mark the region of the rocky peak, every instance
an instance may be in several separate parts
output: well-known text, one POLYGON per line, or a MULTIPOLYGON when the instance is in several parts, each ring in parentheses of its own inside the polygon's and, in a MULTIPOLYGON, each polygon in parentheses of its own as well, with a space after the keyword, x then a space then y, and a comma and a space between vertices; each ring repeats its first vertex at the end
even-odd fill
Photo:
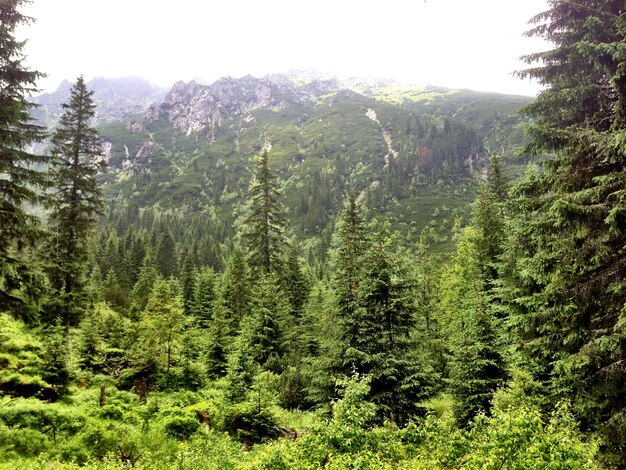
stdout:
POLYGON ((152 106, 145 115, 148 121, 166 119, 187 134, 208 128, 214 133, 227 118, 241 115, 255 108, 281 110, 305 100, 310 100, 339 87, 337 80, 315 81, 299 87, 294 84, 288 77, 278 74, 272 74, 261 78, 256 78, 250 75, 237 79, 230 77, 221 78, 210 85, 201 85, 195 82, 177 82, 170 90, 161 104, 152 106))

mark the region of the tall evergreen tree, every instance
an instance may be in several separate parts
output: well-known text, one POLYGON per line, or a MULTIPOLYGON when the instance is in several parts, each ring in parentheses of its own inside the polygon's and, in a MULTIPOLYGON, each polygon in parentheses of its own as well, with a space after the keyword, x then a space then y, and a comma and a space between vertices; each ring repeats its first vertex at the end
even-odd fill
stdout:
POLYGON ((354 319, 359 325, 358 334, 351 338, 351 347, 346 352, 346 358, 354 364, 357 372, 371 375, 370 397, 377 404, 382 415, 395 422, 404 423, 416 411, 415 404, 428 397, 432 390, 433 373, 432 367, 425 359, 425 355, 417 355, 411 334, 416 325, 415 287, 410 277, 405 263, 395 249, 393 239, 384 226, 375 232, 371 245, 364 257, 364 269, 359 291, 359 308, 354 319))
POLYGON ((504 383, 507 374, 498 342, 496 323, 490 307, 484 268, 486 262, 479 249, 481 233, 470 226, 463 231, 457 243, 457 251, 451 265, 442 277, 441 296, 442 322, 445 326, 448 346, 450 350, 450 387, 455 399, 455 414, 460 424, 465 425, 479 412, 489 412, 494 391, 504 383))
POLYGON ((60 311, 67 323, 76 323, 80 308, 84 302, 84 281, 88 251, 88 240, 95 225, 97 215, 102 213, 103 204, 102 195, 96 181, 96 175, 104 165, 99 137, 94 128, 89 127, 97 109, 92 98, 93 92, 87 90, 82 75, 71 89, 68 102, 61 105, 64 111, 61 117, 57 128, 52 137, 50 172, 54 182, 49 224, 54 233, 49 252, 52 264, 49 268, 49 277, 56 292, 55 299, 60 302, 60 311))
POLYGON ((230 310, 231 316, 238 325, 249 312, 250 308, 252 295, 250 290, 251 284, 249 271, 244 258, 243 252, 236 246, 232 252, 228 260, 225 272, 222 277, 223 288, 221 290, 225 306, 230 310))
POLYGON ((283 281, 286 293, 290 303, 292 314, 297 317, 301 315, 305 301, 306 302, 310 289, 309 281, 302 270, 298 256, 298 252, 295 246, 289 248, 286 264, 283 275, 283 281))
MULTIPOLYGON (((356 346, 361 337, 361 325, 357 318, 357 311, 359 307, 359 295, 360 283, 363 267, 363 258, 368 246, 368 236, 362 214, 354 195, 350 196, 338 222, 336 237, 335 261, 333 281, 333 286, 335 293, 337 315, 342 331, 342 339, 343 347, 348 349, 356 346)), ((350 375, 357 366, 344 351, 340 355, 340 361, 336 366, 338 372, 350 375)))
MULTIPOLYGON (((213 310, 217 302, 216 285, 216 276, 211 268, 205 268, 196 274, 193 287, 192 311, 200 328, 209 328, 213 319, 213 310)), ((223 304, 223 299, 220 297, 220 303, 223 304)))
POLYGON ((626 12, 622 0, 554 0, 549 3, 549 9, 533 19, 535 26, 528 35, 541 37, 555 44, 551 50, 527 56, 530 67, 521 74, 535 79, 547 87, 527 109, 535 121, 530 132, 533 139, 526 151, 537 153, 555 153, 556 157, 545 162, 543 172, 531 174, 515 191, 516 198, 511 206, 515 216, 508 230, 512 242, 506 256, 504 297, 510 301, 512 327, 526 347, 540 378, 546 379, 555 397, 569 396, 584 423, 601 430, 622 456, 621 465, 626 464, 626 402, 623 391, 626 374, 623 364, 626 360, 626 280, 626 190, 626 154, 621 143, 626 130, 626 57, 624 53, 626 12))
POLYGON ((28 261, 20 256, 26 247, 33 244, 41 238, 41 232, 38 228, 38 219, 27 212, 27 204, 39 204, 46 180, 45 175, 35 166, 46 162, 46 158, 31 153, 27 150, 29 146, 42 140, 45 134, 43 128, 33 124, 29 112, 34 106, 26 98, 36 90, 36 81, 44 75, 26 68, 22 63, 24 42, 15 38, 15 31, 20 25, 29 24, 33 20, 21 14, 18 10, 29 2, 25 0, 8 0, 0 3, 0 121, 2 125, 0 129, 0 177, 0 310, 11 310, 28 316, 25 300, 19 291, 33 282, 33 272, 28 261))
POLYGON ((166 278, 173 276, 177 274, 177 268, 176 245, 172 235, 169 229, 166 229, 159 237, 156 250, 156 259, 158 268, 162 276, 166 278))
POLYGON ((245 219, 243 237, 248 246, 250 266, 256 271, 260 271, 266 274, 277 271, 277 267, 281 262, 286 242, 285 237, 285 224, 284 209, 280 201, 280 193, 275 177, 269 169, 269 153, 265 149, 260 156, 251 186, 249 191, 250 205, 249 213, 245 219))

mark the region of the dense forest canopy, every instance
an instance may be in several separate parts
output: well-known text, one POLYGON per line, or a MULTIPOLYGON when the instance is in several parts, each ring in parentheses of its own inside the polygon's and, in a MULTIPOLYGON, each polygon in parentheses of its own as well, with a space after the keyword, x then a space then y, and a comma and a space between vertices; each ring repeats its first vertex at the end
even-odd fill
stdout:
POLYGON ((515 118, 455 109, 458 97, 435 99, 436 108, 412 100, 398 103, 315 81, 297 85, 285 79, 223 79, 210 86, 180 83, 143 115, 123 122, 96 123, 97 107, 83 77, 77 78, 48 131, 34 123, 36 105, 28 99, 42 73, 26 69, 15 28, 32 20, 20 14, 26 0, 0 2, 0 333, 0 468, 327 468, 621 468, 626 465, 626 281, 626 82, 624 1, 551 0, 547 11, 537 15, 528 34, 550 40, 552 49, 525 57, 529 67, 519 75, 536 79, 546 88, 515 118), (524 171, 504 143, 520 146, 524 171), (485 142, 501 142, 502 152, 488 152, 485 142), (523 124, 529 137, 517 135, 523 124), (229 98, 215 105, 216 95, 229 98))

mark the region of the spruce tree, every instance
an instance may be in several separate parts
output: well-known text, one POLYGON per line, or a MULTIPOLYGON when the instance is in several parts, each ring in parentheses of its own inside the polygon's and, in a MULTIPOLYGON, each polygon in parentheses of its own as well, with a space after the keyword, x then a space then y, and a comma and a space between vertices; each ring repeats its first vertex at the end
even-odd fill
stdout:
POLYGON ((163 277, 167 278, 177 274, 177 268, 176 245, 170 230, 166 229, 160 236, 158 240, 156 252, 156 260, 159 271, 163 277))
POLYGON ((305 302, 306 302, 310 289, 309 281, 302 270, 298 256, 298 251, 294 245, 289 250, 283 276, 283 282, 285 290, 291 306, 292 314, 296 317, 300 317, 305 302))
POLYGON ((51 210, 48 223, 53 232, 53 238, 48 249, 50 258, 49 277, 54 288, 58 311, 63 313, 65 322, 75 324, 84 301, 84 289, 89 238, 94 228, 97 216, 102 213, 103 204, 102 195, 96 181, 96 175, 104 164, 99 137, 94 128, 89 127, 97 109, 92 98, 93 93, 87 90, 82 75, 71 89, 68 101, 62 105, 63 112, 57 128, 52 137, 50 172, 54 182, 52 190, 51 210))
POLYGON ((243 252, 236 246, 232 252, 228 260, 225 272, 222 277, 222 281, 223 287, 221 291, 225 305, 229 310, 237 326, 249 313, 252 295, 251 292, 251 283, 249 270, 244 258, 243 252))
POLYGON ((412 335, 416 325, 415 286, 411 279, 405 262, 394 246, 393 238, 384 226, 375 232, 371 245, 364 256, 364 268, 359 289, 359 308, 354 319, 359 325, 358 334, 352 338, 352 347, 346 351, 347 359, 355 365, 356 372, 369 375, 371 379, 370 398, 377 405, 382 416, 398 423, 405 423, 416 412, 416 403, 428 397, 432 391, 433 371, 424 354, 417 354, 412 335))
MULTIPOLYGON (((196 274, 193 285, 192 308, 192 312, 200 328, 209 328, 213 319, 213 313, 214 307, 217 301, 216 288, 216 276, 211 268, 205 268, 196 274)), ((220 303, 223 304, 223 299, 220 299, 220 303)))
POLYGON ((507 231, 512 238, 503 270, 506 280, 502 294, 511 307, 511 326, 521 340, 538 376, 547 382, 555 398, 571 397, 579 415, 589 426, 601 430, 622 456, 626 455, 626 403, 623 391, 626 374, 623 364, 626 359, 625 309, 626 299, 626 219, 624 212, 626 201, 626 159, 622 142, 626 127, 626 57, 624 53, 624 2, 620 0, 551 1, 548 10, 532 19, 536 26, 528 34, 551 41, 553 49, 526 57, 531 66, 520 75, 537 79, 546 88, 526 110, 535 120, 530 129, 532 141, 526 150, 530 153, 554 153, 555 157, 546 161, 542 172, 531 174, 514 192, 515 199, 511 205, 514 217, 507 231))
POLYGON ((33 144, 40 142, 45 136, 44 129, 34 124, 29 113, 33 106, 26 98, 36 90, 36 81, 44 75, 26 68, 22 63, 24 42, 15 38, 15 29, 33 20, 21 14, 18 10, 29 2, 25 0, 8 0, 0 3, 0 121, 2 125, 0 129, 0 177, 0 310, 10 310, 23 316, 29 316, 22 287, 28 288, 34 280, 30 262, 22 256, 25 249, 42 238, 37 218, 28 212, 28 205, 40 203, 47 177, 36 166, 46 162, 47 158, 30 153, 27 149, 33 144))
POLYGON ((342 331, 342 343, 344 351, 339 354, 336 371, 348 375, 358 368, 357 359, 354 355, 346 353, 352 348, 356 348, 361 339, 361 325, 357 318, 357 311, 359 307, 359 295, 360 283, 363 267, 363 258, 368 246, 368 236, 362 214, 354 195, 350 195, 338 223, 336 234, 336 246, 334 254, 334 268, 333 283, 338 321, 342 331))
POLYGON ((486 261, 479 250, 481 234, 472 226, 463 231, 457 243, 457 250, 450 266, 442 277, 441 294, 441 320, 447 334, 447 342, 450 352, 449 368, 450 372, 450 388, 455 398, 455 414, 460 424, 464 426, 479 412, 489 412, 494 391, 504 383, 507 374, 498 341, 497 322, 493 315, 489 300, 484 268, 486 261))
POLYGON ((247 242, 249 263, 253 270, 268 274, 272 272, 277 272, 278 265, 281 264, 285 245, 285 224, 284 209, 280 201, 280 192, 275 177, 269 169, 269 154, 265 149, 260 156, 249 192, 250 204, 249 212, 244 221, 243 239, 247 242))

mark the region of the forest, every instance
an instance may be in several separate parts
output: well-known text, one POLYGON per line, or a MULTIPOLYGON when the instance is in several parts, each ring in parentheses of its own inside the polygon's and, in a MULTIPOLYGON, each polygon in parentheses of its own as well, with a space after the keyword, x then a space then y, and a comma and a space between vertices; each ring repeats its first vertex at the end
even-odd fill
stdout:
POLYGON ((533 18, 528 36, 545 38, 553 48, 524 57, 529 66, 518 75, 537 80, 546 88, 522 110, 526 135, 519 159, 527 164, 523 172, 510 170, 510 157, 486 152, 476 130, 450 120, 407 114, 396 126, 435 149, 433 159, 391 159, 384 166, 386 179, 366 189, 341 177, 342 163, 332 150, 334 172, 323 170, 285 200, 280 143, 262 144, 249 161, 250 180, 242 204, 230 213, 229 178, 242 187, 238 162, 218 173, 203 172, 218 188, 204 190, 205 201, 188 196, 168 204, 160 202, 166 174, 155 171, 115 182, 106 165, 101 134, 118 132, 114 126, 94 127, 97 108, 82 76, 74 82, 55 128, 47 129, 34 122, 31 97, 43 73, 26 68, 17 29, 33 21, 20 12, 27 0, 0 2, 0 236, 0 469, 134 468, 231 469, 537 469, 624 468, 626 464, 626 12, 623 0, 550 0, 549 9, 533 18), (454 180, 459 195, 474 198, 467 210, 451 211, 450 221, 436 229, 420 222, 420 233, 401 229, 391 203, 430 179, 440 188, 454 180), (463 166, 466 157, 486 154, 478 177, 463 166), (119 187, 128 188, 138 197, 124 197, 119 187))

